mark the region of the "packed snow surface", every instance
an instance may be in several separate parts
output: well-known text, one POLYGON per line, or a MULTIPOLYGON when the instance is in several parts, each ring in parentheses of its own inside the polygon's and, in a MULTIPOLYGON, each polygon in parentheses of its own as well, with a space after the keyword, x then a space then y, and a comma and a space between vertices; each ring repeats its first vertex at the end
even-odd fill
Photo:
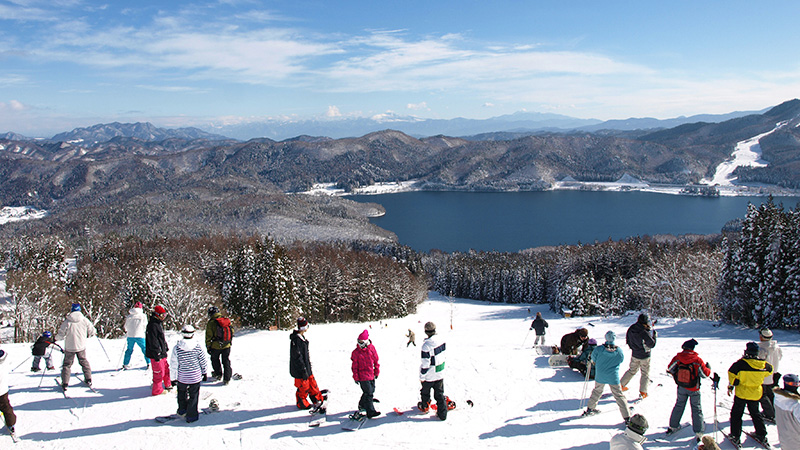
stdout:
MULTIPOLYGON (((245 378, 225 386, 218 382, 201 385, 201 407, 215 397, 226 411, 203 416, 193 425, 180 420, 161 425, 153 418, 176 412, 175 393, 150 397, 150 372, 143 370, 144 362, 137 348, 132 362, 134 370, 118 372, 125 340, 102 340, 108 358, 95 338, 86 349, 94 370, 93 382, 100 394, 91 393, 73 376, 68 400, 59 391, 52 370, 43 375, 29 372, 30 344, 6 344, 2 348, 9 352, 9 368, 22 364, 10 377, 10 399, 18 416, 17 431, 22 440, 15 447, 5 431, 0 431, 0 448, 39 449, 241 448, 300 449, 456 449, 513 448, 606 450, 610 438, 623 430, 621 416, 611 396, 602 398, 598 408, 606 413, 577 420, 585 378, 568 368, 550 368, 545 357, 531 349, 535 336, 527 331, 537 310, 549 321, 548 343, 558 342, 563 334, 585 326, 599 342, 607 330, 615 330, 626 354, 623 370, 627 367, 631 353, 624 345, 625 329, 637 319, 635 314, 622 317, 559 318, 543 305, 496 304, 457 299, 453 303, 435 293, 410 317, 368 323, 312 324, 307 334, 314 374, 322 388, 331 389, 327 421, 318 428, 308 428, 308 413, 295 408, 293 380, 289 375, 289 331, 239 331, 233 342, 232 367, 245 378), (444 420, 410 411, 419 399, 419 354, 425 321, 434 321, 447 343, 445 393, 459 405, 444 420), (359 333, 367 328, 381 358, 381 374, 377 381, 378 409, 385 414, 367 422, 359 432, 345 432, 341 426, 356 406, 361 392, 351 378, 350 357, 359 333), (418 346, 406 347, 408 329, 415 330, 418 346), (392 412, 394 406, 407 413, 400 417, 392 412)), ((699 340, 697 351, 724 379, 728 367, 741 356, 747 341, 757 340, 757 331, 713 322, 660 318, 656 326, 660 337, 653 352, 650 397, 634 407, 650 421, 649 437, 661 436, 675 400, 676 385, 665 372, 667 364, 689 337, 699 340)), ((800 373, 800 341, 798 333, 778 330, 774 333, 784 352, 781 373, 800 373)), ((671 442, 649 442, 645 449, 690 449, 691 430, 687 427, 671 442)), ((713 434, 714 398, 709 381, 704 379, 701 392, 708 433, 713 434)), ((722 405, 716 409, 723 428, 729 427, 729 411, 722 405)), ((778 444, 776 426, 768 425, 770 442, 778 444)), ((718 401, 731 404, 723 388, 718 395, 718 401)), ((635 386, 627 394, 631 400, 637 395, 635 386)), ((745 415, 745 431, 753 427, 745 415)), ((179 335, 168 335, 171 346, 179 335)), ((690 420, 688 408, 682 422, 690 420)), ((638 386, 638 374, 631 385, 638 386)))
POLYGON ((48 214, 47 211, 25 206, 26 207, 13 207, 5 206, 0 209, 0 225, 12 222, 27 220, 40 219, 44 217, 48 214))
POLYGON ((732 173, 739 167, 764 167, 768 165, 767 161, 761 159, 762 153, 759 141, 784 126, 788 122, 782 122, 777 124, 774 129, 737 143, 731 159, 720 164, 717 168, 714 177, 710 180, 705 179, 700 181, 703 184, 725 186, 732 186, 736 178, 732 173))

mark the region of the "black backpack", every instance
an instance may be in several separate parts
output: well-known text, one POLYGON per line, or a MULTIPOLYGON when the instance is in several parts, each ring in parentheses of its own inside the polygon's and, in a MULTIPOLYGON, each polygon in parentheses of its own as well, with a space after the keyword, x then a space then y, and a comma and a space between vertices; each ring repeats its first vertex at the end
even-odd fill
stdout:
POLYGON ((698 367, 696 363, 687 364, 677 361, 673 367, 669 371, 672 375, 677 385, 686 388, 694 388, 698 386, 700 380, 698 367))

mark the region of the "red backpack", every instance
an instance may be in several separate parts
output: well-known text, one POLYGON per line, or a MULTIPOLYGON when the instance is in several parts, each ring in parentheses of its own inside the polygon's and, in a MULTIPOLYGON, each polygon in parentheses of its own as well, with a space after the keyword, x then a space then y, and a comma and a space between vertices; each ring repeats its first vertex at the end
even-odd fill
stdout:
POLYGON ((227 345, 231 343, 233 335, 233 331, 231 327, 231 322, 229 318, 221 317, 215 319, 217 323, 217 326, 215 336, 215 340, 219 342, 223 345, 227 345))

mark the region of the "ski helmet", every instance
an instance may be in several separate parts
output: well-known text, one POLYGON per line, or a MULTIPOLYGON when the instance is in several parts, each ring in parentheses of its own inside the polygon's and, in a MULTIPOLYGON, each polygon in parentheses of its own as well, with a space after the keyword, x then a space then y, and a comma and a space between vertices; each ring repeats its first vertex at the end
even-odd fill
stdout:
POLYGON ((627 427, 632 431, 638 434, 643 435, 645 434, 649 426, 649 425, 645 417, 640 414, 636 414, 631 417, 628 421, 627 427))
POLYGON ((219 308, 215 306, 212 306, 208 308, 208 315, 211 316, 215 315, 215 314, 219 313, 219 308))
POLYGON ((81 311, 81 305, 77 303, 73 303, 71 306, 71 311, 73 312, 77 311, 81 311))
POLYGON ((49 331, 44 331, 42 334, 43 337, 50 338, 52 337, 52 333, 49 331))
POLYGON ((797 392, 800 385, 800 377, 795 374, 787 374, 783 376, 784 385, 784 389, 793 392, 797 392))

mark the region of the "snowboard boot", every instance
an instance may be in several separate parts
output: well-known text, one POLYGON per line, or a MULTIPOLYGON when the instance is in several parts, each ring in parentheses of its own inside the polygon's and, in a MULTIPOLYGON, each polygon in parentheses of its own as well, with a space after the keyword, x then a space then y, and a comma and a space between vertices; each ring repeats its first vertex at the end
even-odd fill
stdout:
POLYGON ((450 410, 452 410, 456 408, 456 403, 453 401, 447 396, 445 396, 445 400, 447 405, 447 409, 450 410))
POLYGON ((428 403, 423 403, 421 400, 419 403, 418 401, 417 407, 421 412, 426 413, 429 411, 430 407, 430 401, 426 402, 428 403))

